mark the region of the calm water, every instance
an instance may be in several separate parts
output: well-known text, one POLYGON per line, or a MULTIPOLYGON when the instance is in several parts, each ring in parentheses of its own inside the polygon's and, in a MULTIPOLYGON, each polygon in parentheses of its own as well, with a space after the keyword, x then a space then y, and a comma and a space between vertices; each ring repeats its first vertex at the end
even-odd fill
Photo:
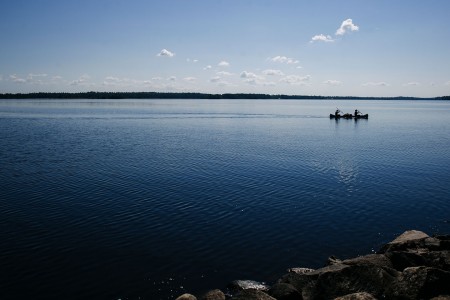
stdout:
POLYGON ((0 100, 0 299, 171 299, 184 292, 198 293, 205 289, 222 288, 233 279, 275 280, 289 267, 321 267, 330 254, 343 258, 369 253, 405 230, 416 229, 431 233, 450 233, 450 102, 420 101, 360 101, 160 100, 0 100), (346 113, 357 109, 370 115, 370 120, 331 120, 327 117, 337 106, 346 113))

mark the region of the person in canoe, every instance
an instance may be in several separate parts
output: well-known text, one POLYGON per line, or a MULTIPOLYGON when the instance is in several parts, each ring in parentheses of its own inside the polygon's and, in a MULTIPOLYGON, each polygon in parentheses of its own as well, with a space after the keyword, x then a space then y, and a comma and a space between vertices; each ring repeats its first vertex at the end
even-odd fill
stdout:
POLYGON ((335 112, 335 118, 339 118, 340 117, 339 114, 341 111, 337 108, 335 112))
POLYGON ((361 112, 356 109, 355 108, 354 116, 355 118, 358 117, 361 112))

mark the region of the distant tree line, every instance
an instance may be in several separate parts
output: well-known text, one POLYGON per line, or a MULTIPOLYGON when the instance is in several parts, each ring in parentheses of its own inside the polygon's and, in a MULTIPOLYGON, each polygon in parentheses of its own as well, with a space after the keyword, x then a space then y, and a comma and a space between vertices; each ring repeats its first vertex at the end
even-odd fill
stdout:
POLYGON ((31 93, 6 93, 0 94, 0 99, 308 99, 327 100, 332 99, 343 100, 348 99, 371 100, 379 100, 383 99, 394 100, 450 100, 450 96, 434 97, 430 98, 408 97, 369 97, 347 96, 329 96, 307 95, 279 95, 263 94, 241 93, 212 94, 204 93, 187 93, 183 92, 177 93, 151 92, 96 92, 93 91, 89 92, 72 93, 56 92, 49 93, 47 92, 31 93))

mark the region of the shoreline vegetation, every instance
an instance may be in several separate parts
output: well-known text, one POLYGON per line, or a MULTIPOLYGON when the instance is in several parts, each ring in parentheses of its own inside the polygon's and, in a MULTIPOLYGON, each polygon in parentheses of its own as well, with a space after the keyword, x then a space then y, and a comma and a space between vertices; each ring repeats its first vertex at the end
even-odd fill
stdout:
POLYGON ((88 92, 71 93, 61 92, 46 92, 24 93, 0 93, 0 99, 244 99, 275 100, 279 99, 286 100, 348 100, 434 100, 450 100, 450 96, 430 97, 411 97, 407 96, 389 97, 372 97, 350 96, 331 96, 309 95, 286 95, 280 94, 276 95, 266 94, 238 93, 213 94, 205 93, 173 92, 99 92, 92 91, 88 92))

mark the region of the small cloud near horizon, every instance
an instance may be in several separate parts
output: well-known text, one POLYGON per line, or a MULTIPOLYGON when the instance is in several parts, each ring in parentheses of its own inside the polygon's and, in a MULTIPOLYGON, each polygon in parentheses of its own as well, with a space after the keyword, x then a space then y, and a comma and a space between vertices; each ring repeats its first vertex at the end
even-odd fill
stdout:
POLYGON ((229 67, 230 65, 230 63, 226 61, 222 61, 218 63, 218 66, 221 67, 229 67))
POLYGON ((307 83, 311 78, 311 76, 309 75, 303 76, 293 75, 289 75, 285 77, 280 79, 279 81, 282 82, 292 85, 306 85, 309 83, 307 83))
POLYGON ((362 86, 367 86, 384 87, 389 86, 391 85, 385 82, 365 82, 367 83, 363 83, 362 86))
POLYGON ((222 76, 231 76, 235 74, 225 71, 218 71, 220 72, 216 72, 217 75, 222 76))
POLYGON ((276 56, 268 59, 270 60, 270 61, 279 63, 292 64, 298 64, 299 62, 298 60, 284 56, 276 56))
POLYGON ((85 74, 81 76, 76 80, 71 81, 70 84, 71 86, 84 85, 88 84, 88 80, 90 79, 90 76, 86 74, 85 74))
POLYGON ((17 83, 21 84, 22 83, 26 83, 26 80, 17 76, 16 74, 12 74, 14 75, 10 75, 9 78, 9 79, 15 83, 17 83))
POLYGON ((403 86, 418 86, 421 84, 418 82, 410 82, 403 84, 403 86))
POLYGON ((335 86, 342 85, 342 82, 337 80, 327 80, 323 82, 323 84, 332 85, 330 86, 335 86))
POLYGON ((284 76, 284 73, 280 70, 270 69, 268 69, 261 72, 265 75, 272 76, 284 76))

